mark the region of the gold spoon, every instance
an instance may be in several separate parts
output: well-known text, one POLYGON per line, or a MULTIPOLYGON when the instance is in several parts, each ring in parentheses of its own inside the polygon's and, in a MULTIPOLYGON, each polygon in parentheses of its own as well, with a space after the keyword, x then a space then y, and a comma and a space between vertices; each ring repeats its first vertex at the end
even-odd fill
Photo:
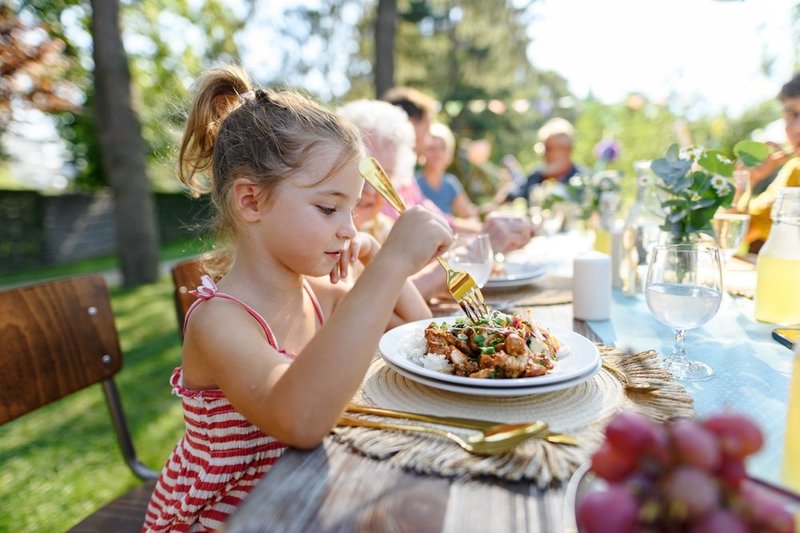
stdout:
MULTIPOLYGON (((349 412, 367 414, 425 422, 477 430, 488 436, 524 428, 536 423, 547 424, 543 422, 503 423, 476 419, 430 415, 418 413, 392 410, 391 409, 363 406, 350 403, 345 410, 349 412)), ((547 431, 540 437, 551 442, 563 444, 577 445, 577 441, 573 437, 547 431)))
POLYGON ((387 423, 343 416, 338 420, 337 425, 344 426, 363 427, 375 429, 383 429, 429 433, 451 440, 467 451, 479 455, 491 455, 507 451, 532 438, 536 438, 547 431, 547 424, 543 422, 535 422, 524 427, 489 435, 478 433, 465 438, 448 431, 427 426, 393 423, 387 423))

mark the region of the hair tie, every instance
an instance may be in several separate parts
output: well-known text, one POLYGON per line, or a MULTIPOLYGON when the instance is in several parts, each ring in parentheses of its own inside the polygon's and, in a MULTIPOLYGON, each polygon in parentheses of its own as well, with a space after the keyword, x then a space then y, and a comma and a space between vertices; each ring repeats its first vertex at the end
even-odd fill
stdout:
POLYGON ((254 100, 255 99, 255 95, 253 91, 249 91, 238 95, 240 101, 243 103, 254 100))

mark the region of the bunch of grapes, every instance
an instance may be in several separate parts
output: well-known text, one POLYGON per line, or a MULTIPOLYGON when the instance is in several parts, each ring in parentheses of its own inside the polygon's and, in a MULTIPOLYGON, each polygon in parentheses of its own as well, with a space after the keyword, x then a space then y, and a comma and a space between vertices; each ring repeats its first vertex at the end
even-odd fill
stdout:
POLYGON ((635 412, 619 412, 606 427, 606 440, 592 457, 592 471, 607 482, 607 488, 586 493, 578 503, 577 516, 579 531, 586 533, 664 532, 733 533, 752 531, 794 533, 794 517, 762 489, 746 480, 745 459, 763 446, 763 434, 752 421, 738 414, 720 414, 701 421, 684 419, 661 425, 635 412))

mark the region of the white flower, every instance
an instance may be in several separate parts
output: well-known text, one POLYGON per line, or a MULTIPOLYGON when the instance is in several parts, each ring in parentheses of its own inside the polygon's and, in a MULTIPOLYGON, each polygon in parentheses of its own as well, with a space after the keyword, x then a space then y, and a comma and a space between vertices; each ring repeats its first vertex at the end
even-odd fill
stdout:
POLYGON ((725 196, 730 191, 730 186, 727 180, 723 177, 718 175, 711 178, 711 184, 717 193, 718 196, 725 196))

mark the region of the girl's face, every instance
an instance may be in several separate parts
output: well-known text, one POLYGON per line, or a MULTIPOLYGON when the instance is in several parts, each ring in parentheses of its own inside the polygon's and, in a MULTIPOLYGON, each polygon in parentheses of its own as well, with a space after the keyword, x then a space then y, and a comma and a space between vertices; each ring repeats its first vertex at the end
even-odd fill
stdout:
POLYGON ((357 228, 361 229, 364 224, 374 219, 382 209, 385 202, 383 198, 369 183, 365 182, 363 188, 360 199, 355 207, 354 221, 357 228))
POLYGON ((270 201, 261 207, 264 214, 260 221, 257 237, 271 259, 289 271, 315 277, 327 275, 335 266, 356 233, 352 215, 360 196, 364 180, 358 171, 358 158, 353 158, 340 167, 335 174, 325 178, 337 160, 341 150, 326 146, 311 151, 307 165, 297 174, 284 180, 277 188, 270 201))

